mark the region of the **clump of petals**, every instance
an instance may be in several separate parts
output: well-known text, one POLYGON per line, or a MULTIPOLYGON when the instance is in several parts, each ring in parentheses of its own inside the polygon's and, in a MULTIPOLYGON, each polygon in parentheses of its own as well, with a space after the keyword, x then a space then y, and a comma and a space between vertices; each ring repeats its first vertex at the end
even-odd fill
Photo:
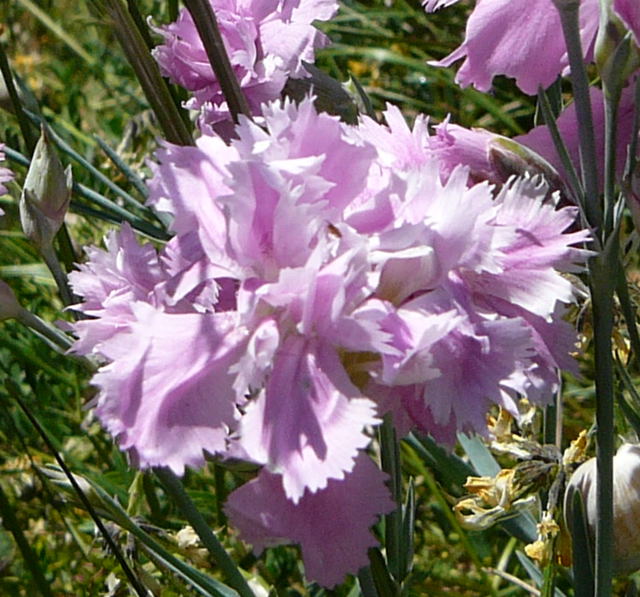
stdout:
MULTIPOLYGON (((246 2, 242 0, 211 0, 211 5, 216 15, 219 27, 233 70, 254 114, 259 115, 262 104, 278 98, 288 77, 298 78, 307 77, 303 62, 314 63, 315 51, 328 43, 327 37, 312 25, 313 20, 328 20, 338 10, 335 0, 301 0, 285 3, 274 0, 263 2, 246 2)), ((195 94, 186 104, 187 108, 201 111, 201 124, 215 124, 229 119, 229 110, 217 79, 212 69, 190 13, 186 9, 182 9, 176 22, 155 29, 164 37, 164 43, 154 49, 154 55, 164 75, 195 94)))

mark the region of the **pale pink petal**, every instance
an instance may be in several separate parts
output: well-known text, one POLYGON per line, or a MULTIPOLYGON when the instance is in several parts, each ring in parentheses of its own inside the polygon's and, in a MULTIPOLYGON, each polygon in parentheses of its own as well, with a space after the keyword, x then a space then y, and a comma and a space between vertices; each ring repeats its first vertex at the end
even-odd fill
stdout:
POLYGON ((390 512, 394 506, 384 482, 385 476, 371 461, 367 455, 361 452, 352 471, 340 480, 331 479, 325 488, 314 493, 307 491, 296 505, 287 497, 280 476, 264 471, 255 479, 236 490, 230 495, 225 508, 230 520, 240 531, 242 537, 254 546, 255 553, 259 553, 267 547, 292 542, 300 544, 307 578, 330 588, 342 582, 347 574, 355 574, 368 563, 367 550, 378 543, 369 530, 379 515, 390 512))
MULTIPOLYGON (((473 85, 481 91, 489 91, 494 75, 504 75, 515 78, 519 88, 527 94, 535 95, 540 85, 545 88, 552 84, 568 65, 568 61, 558 12, 552 0, 480 0, 468 20, 465 42, 445 59, 432 63, 437 66, 449 66, 464 57, 464 61, 456 76, 456 81, 462 86, 473 85)), ((586 56, 590 56, 599 21, 599 0, 582 0, 580 8, 580 18, 582 45, 586 56)))
POLYGON ((126 308, 130 302, 138 300, 144 301, 149 300, 155 286, 166 279, 155 250, 151 244, 139 245, 129 224, 124 223, 119 230, 109 233, 105 239, 106 251, 95 247, 88 247, 85 251, 88 258, 87 262, 78 266, 78 270, 69 273, 69 279, 75 293, 83 298, 84 302, 75 308, 89 315, 95 316, 119 304, 126 308))
POLYGON ((230 367, 239 357, 243 350, 245 334, 236 325, 232 314, 169 314, 158 311, 145 303, 134 303, 132 309, 135 319, 120 327, 116 334, 100 345, 100 354, 111 362, 94 375, 93 383, 101 389, 95 413, 109 432, 117 438, 121 448, 130 452, 135 463, 140 467, 167 466, 182 475, 185 466, 196 467, 204 465, 204 452, 215 453, 225 451, 228 433, 236 424, 235 395, 230 367))
POLYGON ((636 0, 613 0, 613 7, 615 12, 622 20, 628 28, 632 31, 635 38, 636 44, 640 45, 640 3, 636 0))
POLYGON ((326 487, 329 479, 342 479, 353 467, 358 450, 365 448, 370 440, 365 431, 366 426, 376 424, 375 407, 372 402, 364 398, 350 381, 334 349, 324 343, 308 341, 301 337, 291 337, 284 341, 275 356, 272 370, 264 391, 254 403, 249 405, 241 426, 242 445, 253 460, 265 463, 270 471, 282 474, 282 482, 286 496, 297 504, 306 491, 315 492, 326 487))

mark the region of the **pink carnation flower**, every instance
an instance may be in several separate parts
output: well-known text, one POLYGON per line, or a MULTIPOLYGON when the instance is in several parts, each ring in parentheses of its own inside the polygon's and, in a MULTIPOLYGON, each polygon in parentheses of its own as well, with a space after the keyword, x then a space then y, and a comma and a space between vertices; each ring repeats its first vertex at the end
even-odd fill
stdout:
MULTIPOLYGON (((517 86, 528 95, 535 95, 540 87, 547 88, 569 65, 558 11, 551 0, 479 0, 469 18, 464 42, 448 56, 432 65, 448 67, 460 59, 464 61, 456 76, 456 82, 465 87, 471 85, 482 91, 489 91, 494 75, 504 75, 515 78, 517 86)), ((585 59, 590 60, 599 22, 599 0, 583 0, 580 4, 580 30, 585 59)), ((425 8, 432 10, 453 4, 456 0, 426 0, 425 8)))
MULTIPOLYGON (((311 24, 316 20, 329 20, 339 8, 335 0, 296 0, 291 2, 242 0, 211 0, 232 66, 254 114, 260 115, 261 104, 278 98, 288 77, 301 78, 308 76, 303 63, 314 63, 315 50, 328 44, 328 38, 311 24)), ((200 124, 215 124, 229 119, 229 111, 217 80, 213 72, 190 14, 183 8, 176 22, 155 29, 164 37, 165 43, 155 48, 154 55, 164 75, 194 94, 185 107, 201 112, 200 124)))
POLYGON ((555 389, 555 368, 571 364, 564 351, 572 343, 572 330, 559 320, 563 305, 573 299, 572 287, 560 274, 586 259, 585 252, 573 247, 587 238, 586 232, 564 233, 576 215, 572 208, 557 210, 543 202, 547 189, 536 179, 513 180, 498 192, 487 183, 473 184, 467 167, 454 167, 456 143, 428 135, 421 120, 411 132, 394 110, 387 111, 392 129, 368 122, 355 129, 315 110, 310 97, 297 106, 288 101, 264 107, 264 129, 243 118, 230 145, 204 134, 195 148, 166 145, 157 153, 150 204, 173 215, 174 238, 159 252, 137 243, 128 227, 107 239, 107 250, 88 249, 89 260, 71 278, 75 291, 86 299, 79 308, 94 318, 76 322, 77 352, 96 354, 104 363, 93 382, 100 388, 95 412, 139 466, 169 465, 176 472, 202 464, 206 453, 241 456, 263 467, 258 477, 233 493, 227 506, 231 519, 258 551, 281 540, 301 543, 307 575, 331 587, 366 563, 366 549, 375 543, 368 529, 378 515, 392 508, 383 477, 365 453, 382 411, 394 411, 401 432, 417 426, 446 441, 458 430, 486 431, 486 409, 496 402, 515 412, 516 393, 544 402, 555 389))

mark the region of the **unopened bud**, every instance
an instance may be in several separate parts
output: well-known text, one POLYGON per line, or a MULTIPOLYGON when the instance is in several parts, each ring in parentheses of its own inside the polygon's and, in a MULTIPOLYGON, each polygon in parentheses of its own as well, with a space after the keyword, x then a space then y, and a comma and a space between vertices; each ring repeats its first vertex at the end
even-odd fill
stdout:
POLYGON ((34 245, 40 249, 51 245, 54 237, 62 225, 70 201, 72 184, 72 178, 70 166, 64 170, 43 126, 41 136, 36 146, 32 160, 25 180, 20 202, 20 217, 24 233, 34 245))
POLYGON ((16 298, 10 286, 2 280, 0 280, 0 321, 17 318, 22 313, 23 309, 16 298))
MULTIPOLYGON (((640 568, 640 491, 640 445, 624 444, 618 450, 613 460, 613 528, 614 541, 613 556, 614 571, 619 574, 632 572, 640 568)), ((577 490, 582 494, 585 516, 592 542, 595 540, 596 523, 598 518, 596 507, 597 479, 596 459, 592 458, 580 465, 571 478, 565 494, 565 518, 567 525, 571 528, 573 496, 577 490)))
POLYGON ((540 155, 523 145, 511 139, 497 135, 488 143, 488 159, 491 166, 498 178, 506 182, 512 176, 522 177, 526 174, 533 176, 542 175, 549 184, 551 192, 558 190, 564 191, 565 186, 560 176, 553 166, 540 155))
POLYGON ((613 2, 613 0, 606 0, 601 9, 600 23, 595 46, 595 61, 603 83, 605 93, 616 95, 620 93, 630 75, 640 66, 640 52, 633 32, 628 30, 623 21, 619 17, 617 11, 626 7, 627 2, 613 2))
POLYGON ((299 103, 310 93, 315 97, 314 104, 318 111, 338 116, 345 122, 352 124, 357 122, 358 109, 353 99, 341 83, 311 64, 303 63, 309 76, 301 78, 289 78, 283 90, 284 94, 299 103))

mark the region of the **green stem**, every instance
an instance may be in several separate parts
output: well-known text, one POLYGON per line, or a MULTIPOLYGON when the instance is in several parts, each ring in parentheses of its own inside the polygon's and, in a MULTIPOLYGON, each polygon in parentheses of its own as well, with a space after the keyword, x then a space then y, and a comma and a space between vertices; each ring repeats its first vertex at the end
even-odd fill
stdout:
POLYGON ((559 12, 570 64, 580 143, 580 159, 581 171, 586 197, 586 203, 585 208, 590 226, 595 229, 600 229, 602 222, 602 214, 598 199, 598 173, 595 140, 588 79, 584 61, 580 36, 579 15, 580 0, 553 0, 559 12))
POLYGON ((617 118, 620 95, 619 91, 609 94, 605 88, 605 159, 604 182, 604 226, 602 234, 603 241, 612 233, 614 226, 614 211, 616 198, 615 193, 616 167, 616 149, 617 127, 617 118))
POLYGON ((640 366, 640 336, 638 330, 636 312, 633 304, 629 295, 629 291, 627 285, 627 281, 623 267, 619 265, 617 273, 616 293, 618 297, 623 315, 626 323, 630 341, 633 359, 636 363, 636 366, 640 366))
POLYGON ((584 190, 568 151, 564 142, 560 134, 552 107, 546 92, 540 87, 538 94, 538 106, 542 114, 543 119, 551 136, 555 148, 567 176, 569 189, 574 197, 576 202, 580 207, 586 219, 586 209, 584 201, 584 190))
POLYGON ((385 544, 387 561, 391 573, 399 584, 403 581, 407 569, 406 556, 402 549, 402 485, 398 442, 390 415, 385 415, 380 431, 381 461, 383 471, 389 475, 389 487, 396 506, 394 510, 385 516, 385 544))
POLYGON ((174 103, 166 83, 162 77, 157 64, 151 55, 144 40, 131 15, 125 8, 120 0, 104 0, 104 5, 108 14, 112 21, 114 32, 141 85, 143 91, 151 107, 155 114, 167 140, 177 145, 192 145, 193 141, 174 103))
POLYGON ((191 15, 198 31, 209 60, 226 100, 234 122, 238 123, 238 117, 241 113, 251 119, 251 112, 247 101, 241 89, 228 57, 217 22, 215 14, 208 0, 184 0, 184 4, 191 15))
POLYGON ((188 495, 179 479, 169 468, 157 467, 154 472, 167 492, 175 502, 204 545, 214 558, 216 562, 223 572, 229 584, 243 597, 256 597, 236 565, 230 557, 188 495))
POLYGON ((591 292, 593 307, 595 362, 596 411, 597 503, 595 576, 595 594, 599 597, 610 597, 612 593, 613 558, 612 554, 613 538, 613 466, 614 444, 614 371, 612 353, 613 313, 613 291, 617 280, 618 256, 618 234, 614 233, 607 240, 605 248, 591 263, 591 292))
POLYGON ((36 142, 29 125, 29 121, 24 111, 16 89, 14 83, 12 74, 8 58, 4 49, 4 44, 0 43, 0 71, 2 75, 13 106, 28 153, 32 155, 36 142))
POLYGON ((34 314, 24 308, 17 319, 21 323, 37 332, 49 340, 55 345, 58 346, 64 350, 68 350, 72 346, 73 342, 68 336, 57 329, 51 326, 34 314))
POLYGON ((2 519, 3 526, 11 532, 22 555, 25 563, 32 575, 36 586, 38 590, 43 597, 53 597, 53 594, 39 564, 37 557, 26 539, 9 501, 2 489, 0 484, 0 515, 2 519))
POLYGON ((46 432, 42 426, 20 397, 16 387, 10 382, 5 385, 9 391, 51 452, 68 479, 71 485, 85 508, 90 515, 100 532, 109 548, 121 567, 132 587, 140 597, 148 597, 148 593, 146 589, 140 582, 129 566, 121 551, 97 514, 91 503, 69 469, 46 432))
POLYGON ((70 306, 76 302, 68 282, 67 276, 62 269, 59 261, 52 245, 47 245, 49 246, 42 247, 40 252, 46 264, 53 276, 59 291, 62 302, 66 306, 70 306))

